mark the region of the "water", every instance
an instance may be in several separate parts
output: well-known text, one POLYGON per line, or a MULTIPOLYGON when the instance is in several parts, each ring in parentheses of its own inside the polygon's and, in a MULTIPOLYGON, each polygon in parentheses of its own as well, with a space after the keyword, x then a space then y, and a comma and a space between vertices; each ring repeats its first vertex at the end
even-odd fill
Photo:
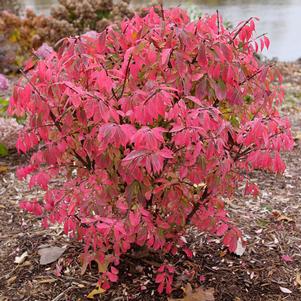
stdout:
MULTIPOLYGON (((270 58, 276 57, 284 61, 292 61, 301 57, 301 40, 299 32, 301 28, 301 0, 197 0, 184 1, 170 0, 164 1, 165 6, 172 6, 179 5, 184 8, 191 7, 197 7, 204 13, 214 13, 218 9, 223 18, 230 21, 235 24, 239 21, 247 19, 251 16, 259 17, 260 21, 257 25, 257 34, 267 33, 271 41, 270 51, 266 55, 270 58)), ((49 9, 52 4, 58 2, 55 0, 25 0, 23 2, 26 7, 30 7, 37 11, 45 14, 49 14, 49 9)), ((148 4, 150 1, 133 0, 133 6, 148 4)))
POLYGON ((32 9, 36 12, 40 14, 49 15, 51 6, 54 4, 55 4, 59 1, 55 0, 22 0, 24 1, 19 1, 22 3, 23 7, 32 9))

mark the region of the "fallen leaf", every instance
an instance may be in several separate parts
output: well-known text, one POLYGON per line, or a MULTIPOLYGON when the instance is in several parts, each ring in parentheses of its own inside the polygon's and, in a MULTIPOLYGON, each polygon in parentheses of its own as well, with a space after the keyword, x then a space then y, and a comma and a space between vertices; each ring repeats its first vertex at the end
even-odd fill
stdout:
POLYGON ((281 287, 280 285, 280 289, 283 293, 290 294, 293 292, 287 288, 281 287))
POLYGON ((277 219, 279 221, 283 221, 292 222, 293 220, 293 219, 284 215, 280 215, 277 219))
POLYGON ((38 254, 40 255, 40 264, 42 265, 46 265, 54 262, 65 252, 66 248, 56 247, 57 246, 53 247, 43 248, 38 250, 38 254))
POLYGON ((31 266, 33 264, 31 262, 27 260, 28 261, 25 261, 22 265, 23 267, 27 266, 31 266))
POLYGON ((7 280, 7 285, 9 286, 14 283, 17 278, 18 277, 14 276, 10 278, 7 280))
POLYGON ((79 283, 76 285, 80 288, 85 288, 85 285, 80 283, 79 283))
POLYGON ((26 251, 20 256, 16 256, 15 259, 14 263, 18 264, 22 264, 25 260, 27 256, 28 258, 28 252, 26 251))
POLYGON ((295 281, 296 285, 301 287, 301 276, 299 272, 297 272, 295 281))
POLYGON ((42 276, 38 276, 36 277, 34 278, 36 279, 31 280, 36 283, 43 284, 52 283, 57 281, 58 280, 52 277, 42 276))
POLYGON ((277 210, 273 210, 272 213, 274 217, 277 221, 283 221, 292 222, 293 220, 293 219, 283 214, 279 211, 277 210))
POLYGON ((8 166, 4 165, 0 165, 0 173, 7 173, 9 169, 8 166))
POLYGON ((263 231, 263 229, 261 228, 255 231, 256 234, 261 234, 263 231))
POLYGON ((168 297, 168 301, 213 301, 215 300, 214 295, 214 288, 204 289, 202 287, 196 288, 198 289, 193 290, 190 284, 188 283, 184 289, 184 294, 185 294, 184 298, 179 299, 169 298, 168 297))
POLYGON ((294 139, 297 140, 301 140, 301 132, 299 131, 294 135, 294 139))
POLYGON ((283 261, 288 262, 293 262, 293 258, 291 256, 287 255, 282 255, 281 257, 283 261))
POLYGON ((87 296, 87 298, 92 299, 94 299, 94 296, 97 295, 101 294, 105 292, 105 290, 98 286, 90 292, 87 296))
POLYGON ((203 275, 201 275, 200 274, 199 279, 200 282, 204 282, 206 279, 207 278, 203 275))
POLYGON ((221 251, 219 255, 221 257, 223 257, 227 255, 228 251, 226 248, 225 250, 221 251))
POLYGON ((237 246, 235 251, 234 252, 236 255, 241 256, 243 255, 246 249, 246 248, 241 238, 239 238, 237 242, 237 246))

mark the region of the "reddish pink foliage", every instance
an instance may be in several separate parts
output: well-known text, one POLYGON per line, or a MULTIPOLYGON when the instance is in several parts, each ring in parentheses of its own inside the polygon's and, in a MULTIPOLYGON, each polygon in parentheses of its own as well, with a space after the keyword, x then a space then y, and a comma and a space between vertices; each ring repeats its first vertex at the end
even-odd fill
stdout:
MULTIPOLYGON (((32 155, 30 165, 18 171, 18 177, 22 178, 31 173, 30 187, 37 185, 46 190, 44 200, 34 201, 35 210, 26 202, 22 207, 43 217, 43 225, 58 222, 64 224, 65 233, 84 241, 86 258, 97 257, 101 263, 105 257, 112 263, 102 276, 103 286, 107 288, 109 281, 116 281, 118 276, 112 265, 118 265, 121 254, 128 252, 134 244, 174 254, 183 249, 188 256, 194 255, 187 247, 183 236, 188 225, 192 224, 200 230, 223 237, 224 244, 232 251, 236 250, 237 240, 242 234, 230 223, 222 197, 229 197, 250 171, 260 169, 272 172, 283 172, 285 167, 279 152, 292 149, 293 145, 289 122, 278 115, 277 107, 283 100, 281 77, 277 70, 259 61, 254 54, 259 47, 255 38, 255 25, 253 19, 228 32, 215 16, 205 16, 197 22, 191 22, 183 10, 177 8, 164 11, 164 19, 151 9, 145 18, 137 16, 101 33, 66 39, 61 49, 50 53, 45 59, 38 62, 16 86, 10 102, 10 112, 19 115, 28 115, 29 125, 20 135, 17 148, 24 153, 39 143, 39 150, 32 155), (48 183, 54 178, 62 175, 67 179, 61 188, 49 188, 48 183)), ((160 284, 159 290, 170 292, 173 272, 171 266, 163 265, 155 281, 160 284)), ((246 193, 257 194, 257 187, 247 181, 246 193)), ((268 48, 268 39, 263 37, 261 46, 268 48)))

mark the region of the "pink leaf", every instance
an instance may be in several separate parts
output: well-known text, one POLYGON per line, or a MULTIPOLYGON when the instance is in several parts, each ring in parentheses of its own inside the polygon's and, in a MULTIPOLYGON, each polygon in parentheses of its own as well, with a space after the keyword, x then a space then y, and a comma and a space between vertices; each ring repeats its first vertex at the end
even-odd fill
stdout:
POLYGON ((291 256, 287 255, 282 255, 281 257, 283 261, 288 262, 293 262, 293 258, 291 256))
POLYGON ((132 226, 135 227, 139 225, 141 216, 139 212, 135 211, 137 212, 130 211, 129 215, 129 219, 132 226))

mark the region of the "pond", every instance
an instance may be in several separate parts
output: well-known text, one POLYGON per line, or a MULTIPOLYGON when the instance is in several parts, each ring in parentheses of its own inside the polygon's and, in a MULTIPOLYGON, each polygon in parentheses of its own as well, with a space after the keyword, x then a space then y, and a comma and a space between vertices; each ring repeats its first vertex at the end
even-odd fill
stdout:
MULTIPOLYGON (((217 8, 225 20, 229 21, 235 24, 239 21, 247 19, 251 16, 255 16, 260 18, 260 22, 258 22, 257 29, 258 34, 267 33, 271 41, 271 46, 267 55, 270 59, 276 57, 280 60, 287 61, 295 60, 301 57, 301 42, 299 30, 301 29, 301 0, 195 0, 185 1, 169 0, 163 2, 167 6, 172 6, 179 5, 184 8, 197 8, 204 13, 215 13, 217 8)), ((48 14, 51 5, 57 2, 56 0, 23 0, 24 6, 32 8, 40 13, 48 14)), ((133 0, 132 5, 137 6, 149 3, 150 1, 133 0)))

